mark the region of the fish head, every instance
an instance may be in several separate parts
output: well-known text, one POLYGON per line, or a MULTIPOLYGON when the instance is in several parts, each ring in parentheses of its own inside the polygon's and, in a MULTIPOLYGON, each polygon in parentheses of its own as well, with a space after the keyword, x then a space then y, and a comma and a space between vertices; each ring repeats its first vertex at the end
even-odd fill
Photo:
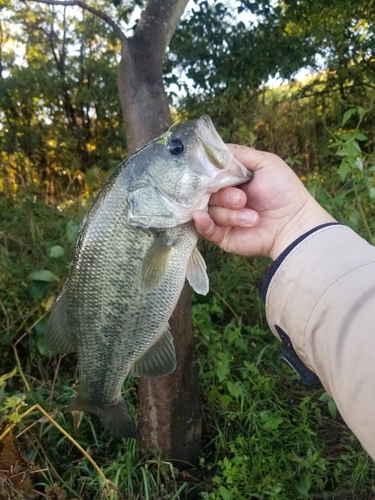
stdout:
POLYGON ((163 228, 174 227, 192 220, 194 211, 207 208, 210 195, 224 187, 237 185, 251 180, 253 174, 234 158, 216 130, 209 116, 205 115, 195 122, 180 123, 173 126, 164 134, 150 143, 136 154, 128 172, 130 180, 127 187, 127 194, 130 208, 128 216, 131 224, 147 227, 163 228))

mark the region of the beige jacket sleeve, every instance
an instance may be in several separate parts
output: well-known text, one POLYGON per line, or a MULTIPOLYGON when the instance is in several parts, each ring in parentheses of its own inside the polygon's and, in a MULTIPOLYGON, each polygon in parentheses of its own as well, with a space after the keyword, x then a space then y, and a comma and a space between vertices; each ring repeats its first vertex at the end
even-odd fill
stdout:
POLYGON ((299 359, 319 377, 325 389, 333 398, 343 418, 371 456, 375 460, 375 248, 347 227, 340 225, 329 225, 309 234, 274 262, 265 296, 267 320, 274 334, 280 338, 280 329, 287 334, 299 359))

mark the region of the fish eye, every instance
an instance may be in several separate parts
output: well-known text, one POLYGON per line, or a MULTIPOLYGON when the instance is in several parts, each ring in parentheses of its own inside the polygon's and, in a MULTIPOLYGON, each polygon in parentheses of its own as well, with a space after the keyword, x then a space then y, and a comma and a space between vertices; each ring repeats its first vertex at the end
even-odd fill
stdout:
POLYGON ((167 148, 170 153, 174 155, 180 155, 184 150, 184 146, 181 140, 179 139, 173 139, 167 144, 167 148))

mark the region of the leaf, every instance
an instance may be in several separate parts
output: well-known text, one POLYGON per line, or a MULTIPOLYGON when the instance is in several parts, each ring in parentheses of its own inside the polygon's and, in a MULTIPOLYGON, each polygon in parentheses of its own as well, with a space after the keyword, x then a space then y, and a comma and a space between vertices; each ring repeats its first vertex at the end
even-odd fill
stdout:
POLYGON ((357 112, 360 117, 362 117, 365 113, 365 109, 359 106, 357 108, 357 112))
POLYGON ((230 371, 229 364, 230 364, 230 360, 228 356, 227 355, 223 355, 222 357, 218 359, 216 366, 216 374, 219 381, 220 382, 222 382, 228 375, 230 371))
POLYGON ((340 178, 341 181, 344 182, 346 178, 350 171, 350 165, 345 161, 343 161, 340 165, 338 171, 340 178))
POLYGON ((337 407, 334 401, 331 397, 327 392, 324 392, 319 398, 320 401, 323 401, 329 403, 327 404, 330 415, 335 419, 337 415, 337 407))
POLYGON ((301 477, 301 481, 296 483, 296 487, 298 491, 302 496, 307 497, 310 489, 311 488, 312 480, 311 475, 308 471, 308 473, 301 477))
POLYGON ((39 270, 30 274, 29 278, 34 281, 50 282, 59 280, 59 277, 55 275, 55 274, 48 270, 39 270))
POLYGON ((59 245, 55 245, 49 249, 49 256, 52 258, 59 258, 63 256, 64 256, 64 252, 65 252, 63 247, 59 245))
POLYGON ((0 387, 0 406, 4 398, 6 384, 5 383, 1 386, 0 387))
POLYGON ((344 113, 341 125, 343 126, 356 112, 357 111, 356 108, 351 108, 344 113))
POLYGON ((330 395, 326 392, 324 392, 319 398, 320 401, 328 401, 332 399, 330 395))
POLYGON ((361 141, 367 140, 368 138, 365 134, 361 133, 356 133, 355 132, 354 137, 357 139, 361 141))
POLYGON ((226 408, 227 408, 232 401, 232 397, 230 395, 224 394, 225 395, 221 395, 220 398, 221 403, 225 409, 226 408))
POLYGON ((77 238, 79 230, 79 225, 73 221, 68 221, 66 229, 66 236, 69 242, 71 243, 75 242, 75 241, 77 238))
POLYGON ((233 493, 229 490, 223 486, 221 485, 219 488, 219 492, 223 500, 232 500, 233 498, 233 493))
MULTIPOLYGON (((16 408, 19 404, 25 400, 26 398, 25 394, 16 394, 18 395, 14 395, 7 398, 6 399, 4 403, 4 409, 16 408)), ((7 418, 10 418, 10 415, 7 415, 7 418)))
POLYGON ((361 171, 363 171, 363 163, 361 158, 359 157, 357 157, 354 163, 355 163, 355 166, 361 171))
POLYGON ((337 407, 334 401, 331 399, 328 403, 328 409, 332 417, 333 418, 335 419, 337 415, 337 407))
POLYGON ((243 393, 243 390, 241 386, 240 382, 236 381, 234 384, 232 381, 228 380, 227 383, 227 387, 228 391, 232 396, 236 398, 240 397, 243 393))
POLYGON ((44 341, 44 337, 39 337, 36 342, 36 346, 39 352, 42 356, 45 356, 50 358, 54 355, 53 354, 46 346, 44 341))
POLYGON ((15 374, 17 370, 17 367, 16 367, 9 373, 5 374, 1 376, 0 377, 0 387, 4 384, 7 379, 13 377, 15 374))
POLYGON ((351 140, 354 136, 353 134, 349 134, 345 133, 340 135, 340 139, 343 141, 347 141, 351 140))

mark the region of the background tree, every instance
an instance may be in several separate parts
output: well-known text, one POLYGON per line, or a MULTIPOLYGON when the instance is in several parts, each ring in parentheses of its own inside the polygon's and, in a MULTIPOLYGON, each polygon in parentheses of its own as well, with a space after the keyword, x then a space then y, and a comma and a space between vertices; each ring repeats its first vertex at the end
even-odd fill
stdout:
POLYGON ((315 73, 316 77, 304 83, 302 92, 294 92, 293 99, 315 94, 323 99, 316 106, 323 105, 324 95, 337 97, 338 113, 344 113, 346 104, 365 98, 367 90, 374 87, 375 33, 375 16, 372 2, 351 0, 334 2, 295 0, 280 2, 239 0, 229 6, 223 2, 210 2, 204 0, 195 2, 190 12, 181 23, 171 44, 167 65, 169 81, 179 86, 186 96, 180 104, 193 116, 197 116, 205 109, 209 109, 221 131, 228 138, 242 127, 253 129, 258 119, 258 113, 264 102, 264 92, 270 77, 288 82, 303 68, 315 73))
POLYGON ((15 10, 12 20, 18 27, 11 35, 5 13, 3 22, 2 59, 3 72, 0 81, 0 113, 2 124, 0 139, 1 168, 8 173, 8 183, 14 177, 20 179, 29 191, 39 192, 41 185, 45 194, 52 202, 54 195, 54 182, 59 179, 60 186, 77 193, 82 191, 84 176, 90 185, 99 174, 101 169, 107 170, 115 167, 125 154, 125 134, 116 84, 118 63, 116 57, 119 48, 111 30, 106 25, 90 15, 83 17, 60 8, 43 9, 37 5, 32 11, 28 6, 21 5, 15 10))

